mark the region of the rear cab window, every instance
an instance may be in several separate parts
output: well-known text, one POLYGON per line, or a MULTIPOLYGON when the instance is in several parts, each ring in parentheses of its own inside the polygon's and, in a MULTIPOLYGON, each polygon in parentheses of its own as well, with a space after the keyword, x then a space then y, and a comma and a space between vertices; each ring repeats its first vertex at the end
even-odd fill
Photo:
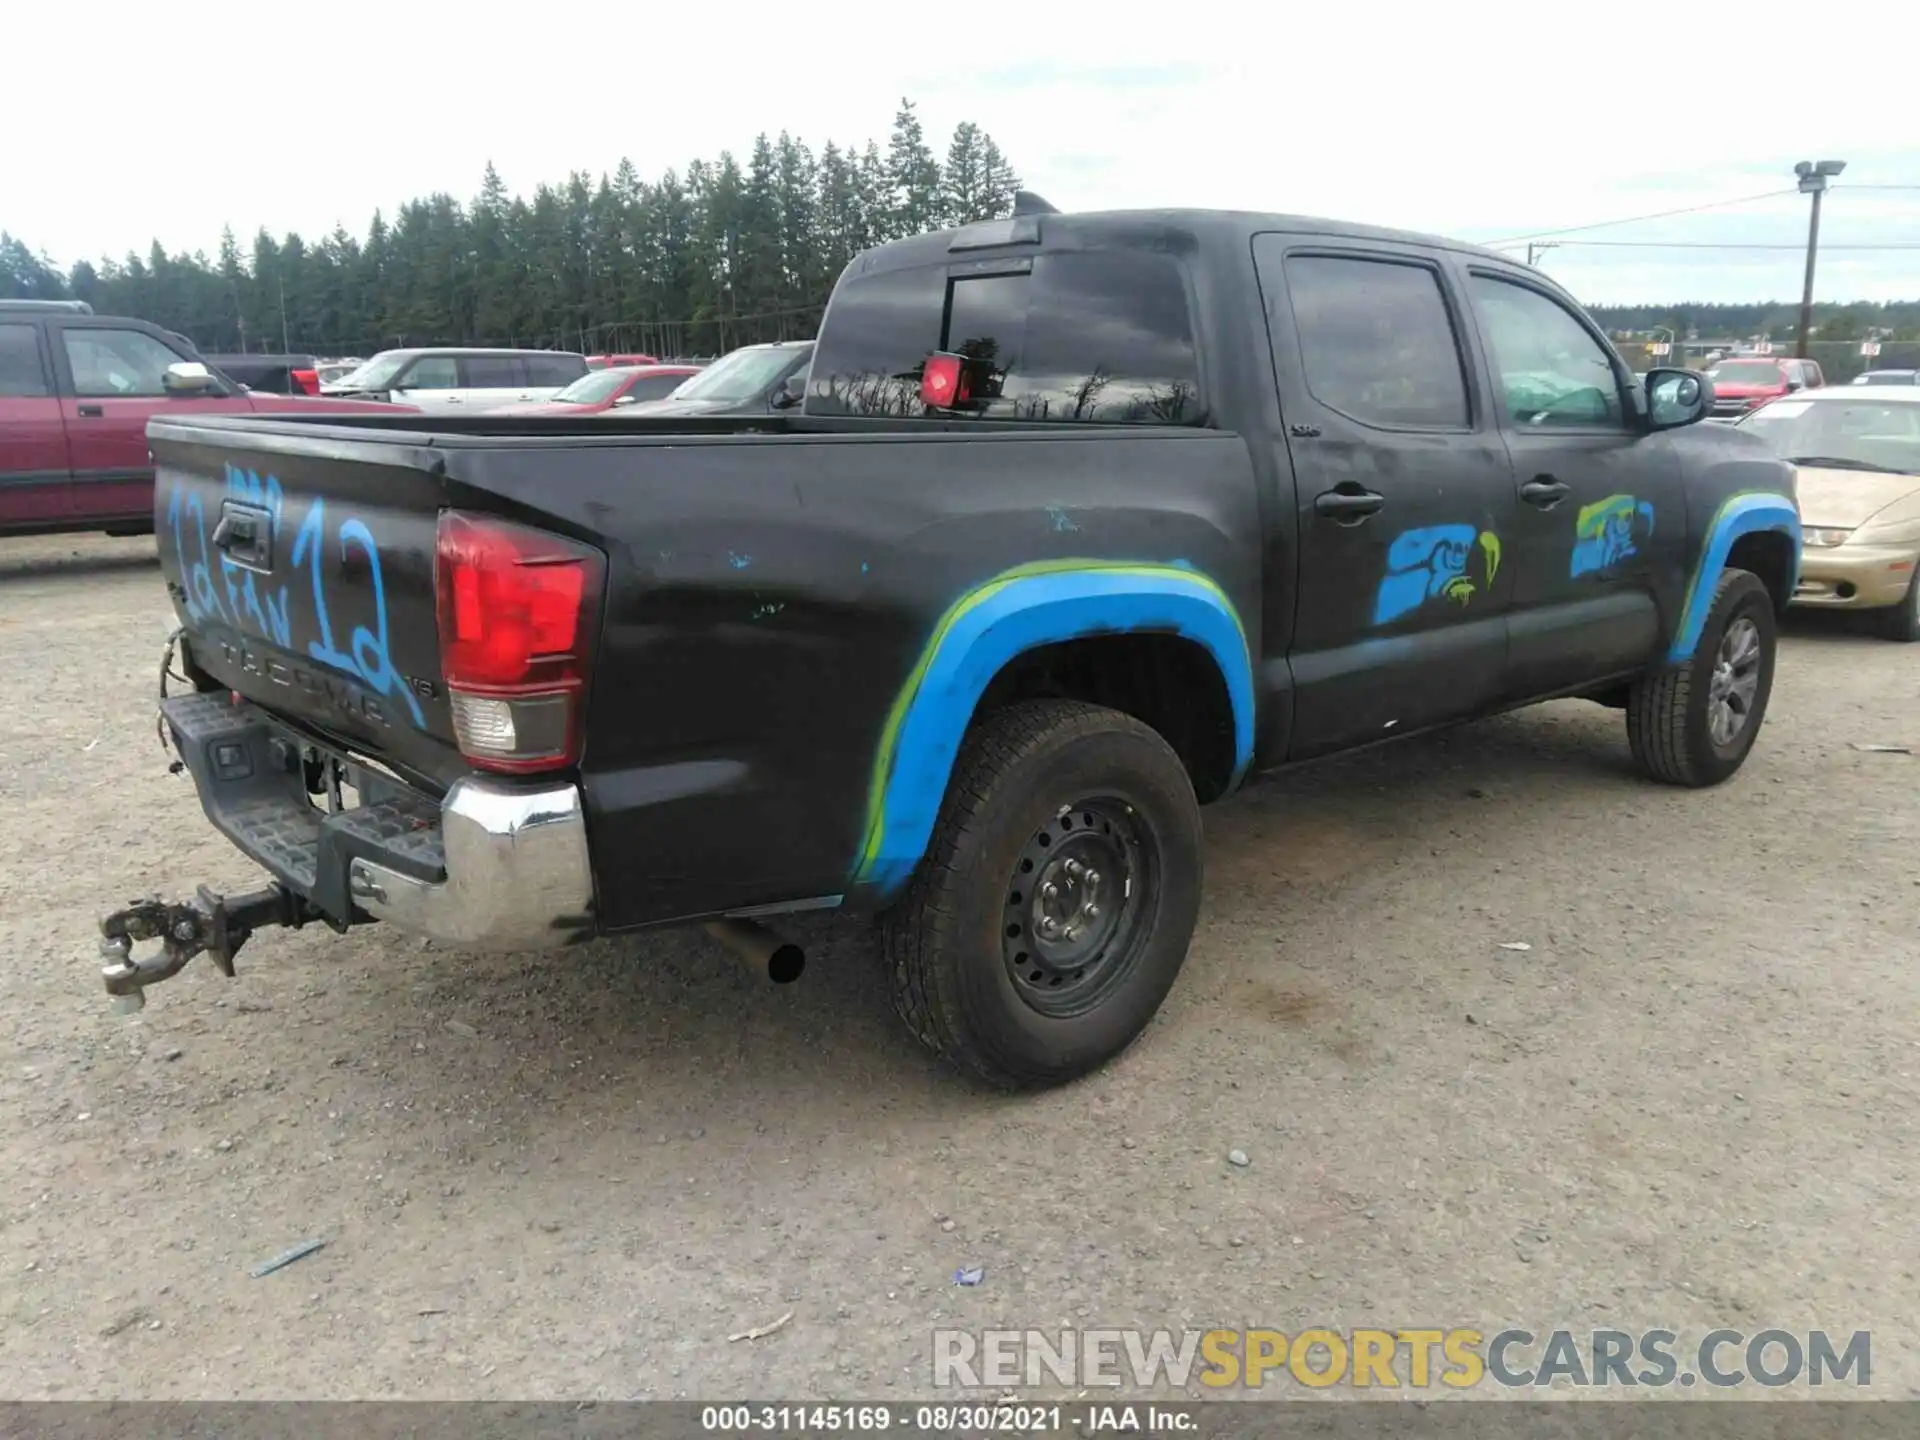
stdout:
POLYGON ((943 263, 853 277, 836 294, 811 367, 807 412, 815 415, 968 418, 1054 423, 1205 425, 1208 419, 1185 275, 1171 257, 1142 250, 1056 251, 1012 259, 943 263), (938 352, 959 354, 967 360, 970 397, 952 410, 927 411, 919 392, 926 359, 938 352))

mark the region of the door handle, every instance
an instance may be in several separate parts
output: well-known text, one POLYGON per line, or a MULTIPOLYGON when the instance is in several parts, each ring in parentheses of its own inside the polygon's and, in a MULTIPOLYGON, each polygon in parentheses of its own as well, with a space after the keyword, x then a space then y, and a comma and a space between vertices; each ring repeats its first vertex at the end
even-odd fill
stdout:
POLYGON ((84 418, 99 418, 104 416, 104 406, 84 403, 77 406, 77 415, 84 418))
POLYGON ((1385 497, 1379 494, 1362 490, 1343 490, 1335 489, 1318 495, 1313 502, 1316 514, 1347 524, 1356 524, 1379 511, 1384 506, 1385 497))
POLYGON ((1541 475, 1521 486, 1519 492, 1522 500, 1543 510, 1550 510, 1571 493, 1569 486, 1546 475, 1541 475))

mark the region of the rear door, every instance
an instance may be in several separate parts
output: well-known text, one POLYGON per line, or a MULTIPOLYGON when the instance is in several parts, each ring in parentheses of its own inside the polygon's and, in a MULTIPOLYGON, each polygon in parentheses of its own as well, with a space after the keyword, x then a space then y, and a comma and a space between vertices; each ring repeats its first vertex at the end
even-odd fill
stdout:
POLYGON ((1510 532, 1514 502, 1510 468, 1468 358, 1460 303, 1438 254, 1404 246, 1327 244, 1305 235, 1266 233, 1254 237, 1254 256, 1266 312, 1299 503, 1299 586, 1292 658, 1296 694, 1292 758, 1302 758, 1415 730, 1482 710, 1501 691, 1506 653, 1506 610, 1512 591, 1510 532))
POLYGON ((402 374, 396 377, 391 393, 394 402, 413 406, 426 413, 463 413, 469 408, 458 356, 435 354, 414 357, 402 374))
POLYGON ((63 320, 52 323, 56 367, 67 381, 61 405, 74 478, 74 512, 77 518, 103 521, 149 519, 153 513, 152 468, 145 427, 153 416, 245 412, 250 408, 244 396, 171 397, 164 390, 168 366, 197 359, 141 328, 63 320))
POLYGON ((460 358, 462 401, 468 412, 481 411, 546 397, 528 387, 525 365, 518 356, 467 355, 460 358))
POLYGON ((43 327, 34 320, 0 321, 0 530, 62 523, 73 515, 71 462, 60 402, 55 392, 51 359, 46 350, 43 327))
POLYGON ((1679 461, 1670 435, 1644 432, 1627 403, 1628 372, 1594 325, 1550 290, 1521 272, 1474 265, 1466 268, 1470 308, 1489 362, 1502 437, 1511 455, 1514 481, 1510 655, 1506 698, 1517 700, 1546 695, 1644 666, 1676 619, 1688 573, 1687 518, 1679 461))

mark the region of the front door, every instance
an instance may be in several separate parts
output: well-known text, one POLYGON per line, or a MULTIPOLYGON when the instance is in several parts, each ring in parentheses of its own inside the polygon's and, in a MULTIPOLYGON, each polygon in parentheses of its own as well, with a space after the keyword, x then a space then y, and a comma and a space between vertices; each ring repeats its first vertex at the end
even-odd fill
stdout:
POLYGON ((457 356, 448 355, 423 355, 412 360, 403 374, 397 378, 390 397, 394 402, 412 406, 426 413, 461 413, 467 408, 457 356))
POLYGON ((1472 313, 1488 357, 1502 432, 1512 457, 1516 495, 1507 700, 1527 700, 1564 691, 1646 666, 1676 623, 1687 577, 1688 527, 1678 458, 1669 435, 1646 433, 1627 402, 1628 374, 1602 336, 1549 289, 1520 274, 1475 265, 1466 279, 1472 313))
POLYGON ((74 477, 74 509, 77 518, 102 521, 151 519, 153 470, 146 435, 147 422, 156 414, 249 412, 251 407, 244 397, 219 394, 193 398, 169 396, 164 385, 168 368, 189 358, 143 330, 65 321, 56 327, 60 354, 71 378, 70 395, 62 403, 74 477))
POLYGON ((1513 489, 1508 461, 1464 354, 1460 308, 1438 256, 1413 246, 1330 246, 1283 232, 1256 236, 1254 251, 1268 322, 1299 507, 1299 586, 1291 664, 1296 695, 1290 758, 1298 759, 1419 729, 1480 711, 1501 691, 1504 675, 1513 489))

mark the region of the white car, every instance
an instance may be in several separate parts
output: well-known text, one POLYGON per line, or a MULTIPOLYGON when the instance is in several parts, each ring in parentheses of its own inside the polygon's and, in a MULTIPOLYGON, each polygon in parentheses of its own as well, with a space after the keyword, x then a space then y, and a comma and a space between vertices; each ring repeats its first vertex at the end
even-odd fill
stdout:
POLYGON ((571 352, 472 348, 428 348, 383 351, 346 377, 322 389, 323 394, 345 398, 368 398, 408 405, 431 414, 480 413, 503 406, 545 401, 589 372, 583 355, 571 352))

